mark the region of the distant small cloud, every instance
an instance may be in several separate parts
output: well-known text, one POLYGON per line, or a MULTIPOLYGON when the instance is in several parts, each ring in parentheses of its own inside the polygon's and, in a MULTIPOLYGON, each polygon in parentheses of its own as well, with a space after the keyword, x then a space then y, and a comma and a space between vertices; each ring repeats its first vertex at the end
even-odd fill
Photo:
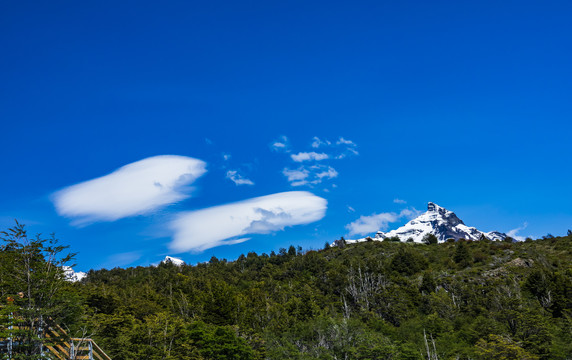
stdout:
POLYGON ((343 151, 338 155, 337 154, 336 159, 343 159, 349 156, 355 155, 359 155, 359 152, 357 150, 357 144, 350 140, 348 140, 342 137, 341 137, 336 141, 336 145, 343 147, 343 151))
POLYGON ((314 148, 318 148, 322 146, 330 146, 331 144, 331 142, 327 140, 322 140, 319 138, 315 136, 312 141, 311 146, 314 148))
POLYGON ((362 216, 353 222, 347 224, 345 228, 349 231, 349 235, 361 235, 368 234, 387 229, 390 222, 391 223, 396 222, 403 218, 411 219, 419 215, 419 211, 415 209, 403 209, 400 213, 390 212, 377 214, 373 214, 369 216, 362 216))
POLYGON ((200 160, 184 156, 165 155, 147 158, 124 166, 107 175, 67 187, 53 194, 52 199, 59 215, 75 219, 73 224, 80 225, 98 221, 113 221, 127 217, 146 214, 168 205, 190 197, 190 190, 189 185, 206 172, 206 163, 200 160))
POLYGON ((348 207, 347 205, 348 212, 352 213, 355 212, 355 209, 352 207, 348 205, 348 207))
POLYGON ((401 199, 395 198, 393 201, 394 203, 399 204, 404 204, 408 203, 406 201, 401 199))
MULTIPOLYGON (((343 137, 334 142, 315 136, 312 138, 311 147, 315 149, 327 147, 329 151, 316 152, 318 151, 308 151, 294 152, 290 150, 288 139, 284 135, 278 140, 271 145, 274 150, 289 153, 292 161, 304 164, 296 169, 285 168, 283 172, 292 187, 305 186, 313 187, 325 181, 338 177, 339 173, 333 167, 323 164, 336 160, 345 158, 349 156, 358 154, 357 146, 354 142, 343 137), (288 149, 288 151, 281 150, 288 149)), ((336 186, 332 184, 332 189, 336 186)))
POLYGON ((229 154, 223 154, 223 160, 226 161, 230 160, 231 159, 231 155, 229 154))
POLYGON ((319 179, 330 179, 334 178, 338 176, 338 173, 333 167, 329 166, 324 170, 316 173, 315 176, 319 179))
POLYGON ((324 218, 327 207, 327 201, 308 192, 292 191, 254 198, 243 201, 180 214, 171 222, 170 226, 174 233, 173 241, 169 245, 170 249, 178 253, 189 251, 199 252, 216 246, 234 244, 248 240, 248 234, 267 234, 283 230, 287 227, 312 223, 324 218))
POLYGON ((106 262, 105 266, 112 268, 126 266, 131 264, 141 258, 141 252, 137 251, 130 252, 120 253, 109 256, 106 262))
POLYGON ((340 137, 336 143, 336 144, 340 145, 341 144, 353 146, 357 146, 356 145, 353 141, 344 139, 343 137, 340 137))
POLYGON ((288 183, 289 181, 292 186, 300 186, 305 185, 308 183, 306 179, 308 178, 310 172, 302 167, 303 168, 295 169, 289 169, 285 168, 282 173, 283 173, 283 175, 287 177, 288 183))
POLYGON ((419 216, 422 212, 414 208, 408 208, 401 210, 401 212, 399 214, 400 218, 403 217, 409 220, 413 219, 419 216))
POLYGON ((279 139, 272 142, 271 147, 274 151, 283 152, 289 152, 290 150, 290 146, 289 139, 285 136, 280 136, 279 139))
POLYGON ((506 233, 507 235, 507 236, 511 237, 516 240, 520 241, 524 241, 526 237, 517 235, 517 233, 527 228, 528 224, 526 221, 522 226, 511 230, 506 233))
POLYGON ((226 174, 226 178, 232 181, 237 185, 254 185, 254 182, 244 177, 237 172, 239 171, 233 170, 229 170, 226 174))
POLYGON ((332 179, 338 176, 338 173, 333 167, 324 165, 315 165, 311 166, 301 166, 296 169, 291 169, 285 168, 283 171, 283 175, 287 177, 287 179, 290 183, 290 185, 295 187, 300 186, 306 185, 311 186, 319 184, 326 180, 332 179))
POLYGON ((300 152, 297 154, 292 154, 291 157, 295 162, 300 162, 313 160, 315 161, 319 161, 324 160, 329 158, 328 154, 323 153, 309 152, 300 152))
POLYGON ((360 235, 367 234, 375 232, 379 230, 385 230, 388 226, 389 223, 396 222, 400 217, 395 213, 381 213, 379 214, 373 214, 369 216, 362 216, 353 222, 347 224, 345 228, 348 230, 350 235, 360 235))

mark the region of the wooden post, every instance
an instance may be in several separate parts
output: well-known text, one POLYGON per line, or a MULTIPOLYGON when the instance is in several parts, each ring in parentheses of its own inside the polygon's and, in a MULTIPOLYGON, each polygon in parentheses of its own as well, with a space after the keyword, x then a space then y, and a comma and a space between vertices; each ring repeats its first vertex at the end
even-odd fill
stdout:
POLYGON ((13 328, 12 321, 13 317, 13 313, 11 312, 9 316, 9 324, 10 336, 8 339, 8 359, 12 359, 13 343, 12 331, 11 331, 13 328))

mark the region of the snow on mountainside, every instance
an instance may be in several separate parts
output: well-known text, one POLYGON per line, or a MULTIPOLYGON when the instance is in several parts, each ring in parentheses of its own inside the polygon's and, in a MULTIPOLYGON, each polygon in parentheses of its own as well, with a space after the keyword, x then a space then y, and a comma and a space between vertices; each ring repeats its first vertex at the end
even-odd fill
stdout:
POLYGON ((68 281, 72 282, 76 282, 80 281, 88 275, 84 272, 78 271, 80 272, 75 272, 72 267, 68 266, 63 266, 62 269, 64 270, 65 278, 68 281))
MULTIPOLYGON (((452 238, 456 240, 460 239, 479 240, 482 235, 491 240, 504 240, 508 235, 496 231, 488 232, 482 232, 473 227, 469 227, 451 211, 439 206, 429 201, 427 211, 398 229, 390 231, 386 233, 378 231, 373 239, 380 241, 392 237, 398 237, 402 241, 407 241, 409 238, 418 243, 422 242, 424 236, 428 234, 433 234, 438 238, 439 242, 443 242, 448 239, 452 238)), ((366 238, 355 240, 348 240, 347 243, 363 241, 366 241, 366 238)))
POLYGON ((169 263, 169 262, 177 266, 180 266, 186 263, 181 259, 168 256, 166 256, 164 260, 161 261, 161 263, 169 263))

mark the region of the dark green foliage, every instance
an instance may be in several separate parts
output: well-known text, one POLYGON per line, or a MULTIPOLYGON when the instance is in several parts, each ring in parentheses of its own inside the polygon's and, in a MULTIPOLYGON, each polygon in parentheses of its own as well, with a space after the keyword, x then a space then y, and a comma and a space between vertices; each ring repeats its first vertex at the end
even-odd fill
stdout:
POLYGON ((422 240, 423 243, 428 245, 437 244, 438 242, 438 238, 433 234, 429 233, 425 235, 422 240))
POLYGON ((436 283, 431 273, 429 272, 425 272, 423 276, 421 285, 419 289, 422 293, 429 294, 435 291, 436 287, 436 283))
POLYGON ((391 242, 399 242, 401 241, 399 237, 397 236, 392 236, 394 237, 389 237, 384 239, 384 241, 391 242))
POLYGON ((427 261, 416 249, 412 249, 401 247, 393 257, 391 261, 391 267, 393 270, 405 275, 412 275, 427 267, 427 261))
POLYGON ((463 268, 468 267, 471 262, 471 255, 465 241, 458 241, 456 247, 455 253, 453 259, 453 260, 463 268))
MULTIPOLYGON (((292 246, 267 255, 251 252, 233 261, 213 258, 209 263, 179 266, 164 264, 157 266, 91 271, 86 280, 78 284, 66 284, 67 307, 73 309, 74 317, 62 311, 61 323, 73 329, 85 328, 114 360, 133 359, 168 360, 225 359, 423 359, 427 356, 424 334, 439 359, 568 359, 572 350, 572 235, 525 242, 464 241, 427 245, 387 241, 369 241, 349 245, 342 239, 336 241, 337 245, 318 251, 303 251, 292 246)), ((4 297, 14 292, 9 270, 15 258, 10 247, 4 247, 0 254, 0 288, 4 297)))

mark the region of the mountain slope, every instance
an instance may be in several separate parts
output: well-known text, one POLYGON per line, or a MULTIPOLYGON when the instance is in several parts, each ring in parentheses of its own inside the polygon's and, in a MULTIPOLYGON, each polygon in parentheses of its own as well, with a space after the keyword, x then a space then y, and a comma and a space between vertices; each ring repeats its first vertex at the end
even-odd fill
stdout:
MULTIPOLYGON (((388 238, 397 237, 402 241, 407 241, 409 238, 418 243, 422 242, 424 236, 428 234, 434 234, 441 243, 450 238, 457 239, 478 240, 483 236, 491 240, 504 240, 508 235, 496 231, 484 232, 472 227, 465 225, 463 221, 457 217, 455 213, 437 205, 429 201, 427 211, 398 229, 385 233, 381 231, 377 232, 373 240, 381 241, 388 238)), ((365 241, 367 238, 363 238, 349 242, 365 241)))

